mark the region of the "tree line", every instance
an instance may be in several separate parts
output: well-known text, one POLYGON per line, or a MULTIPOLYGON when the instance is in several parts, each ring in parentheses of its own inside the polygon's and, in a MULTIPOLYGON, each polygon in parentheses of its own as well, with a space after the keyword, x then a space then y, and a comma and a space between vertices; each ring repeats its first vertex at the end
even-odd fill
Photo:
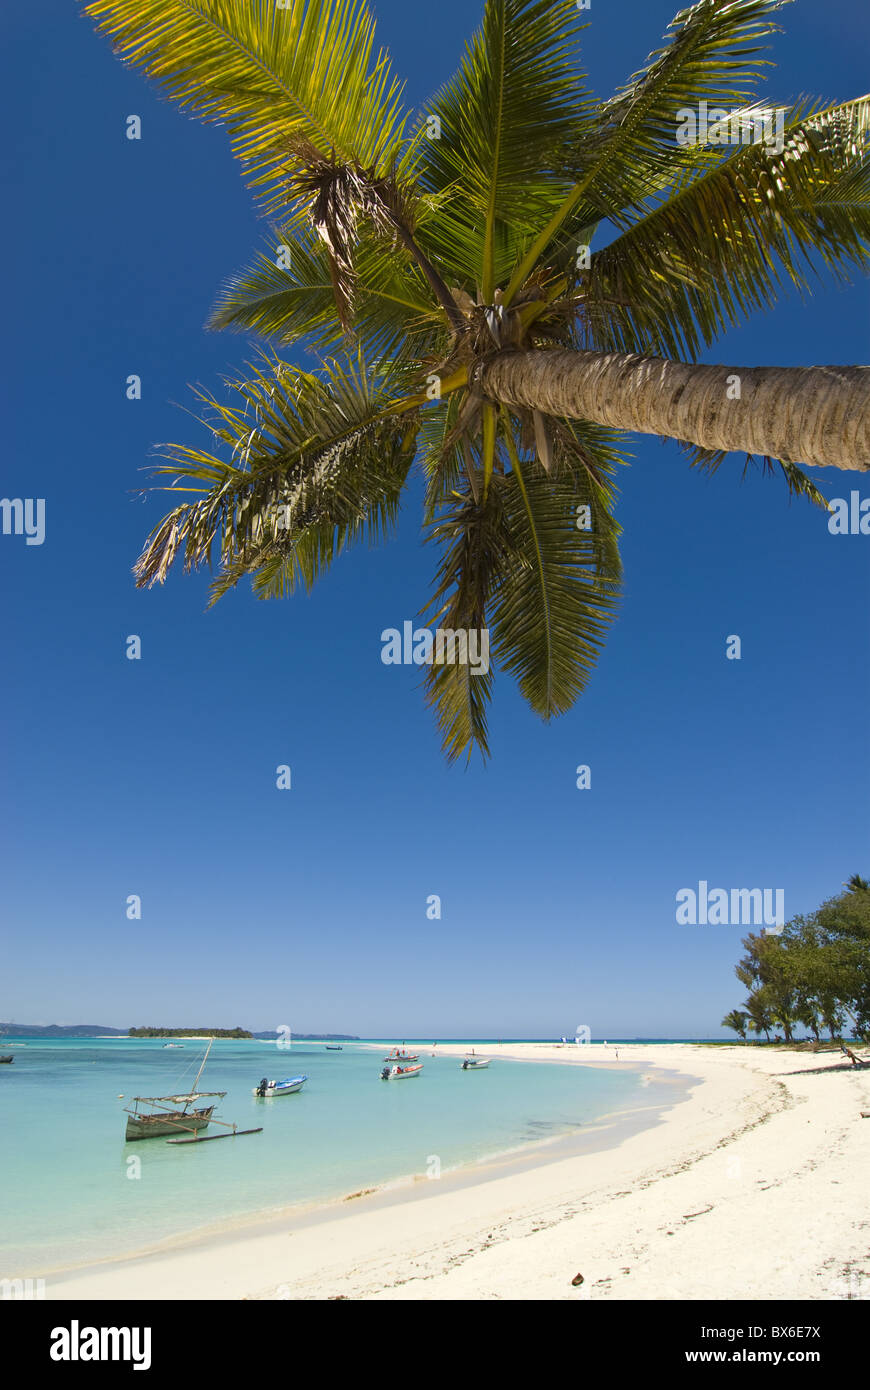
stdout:
POLYGON ((169 1028, 139 1027, 129 1029, 128 1037, 203 1037, 226 1038, 250 1038, 254 1035, 249 1031, 238 1027, 231 1029, 201 1028, 169 1028))
POLYGON ((743 1006, 732 1010, 722 1019, 722 1026, 733 1029, 745 1041, 748 1031, 769 1041, 772 1030, 781 1030, 783 1041, 794 1042, 796 1028, 806 1028, 817 1043, 826 1032, 832 1040, 842 1039, 844 1034, 870 1042, 870 882, 855 873, 844 886, 846 891, 825 901, 816 910, 790 919, 778 934, 749 934, 742 942, 745 954, 734 969, 738 979, 748 992, 743 1006))

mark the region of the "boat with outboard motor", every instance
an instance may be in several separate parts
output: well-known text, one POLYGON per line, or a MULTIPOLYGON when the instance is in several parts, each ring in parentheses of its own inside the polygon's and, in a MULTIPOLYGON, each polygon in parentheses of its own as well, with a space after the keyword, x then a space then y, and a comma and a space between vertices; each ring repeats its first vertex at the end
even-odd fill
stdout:
POLYGON ((401 1079, 419 1074, 423 1068, 423 1064, 419 1063, 415 1065, 400 1065, 384 1066, 381 1071, 380 1075, 382 1080, 401 1079))
POLYGON ((253 1089, 253 1095, 258 1098, 273 1098, 290 1094, 298 1093, 308 1078, 306 1074, 292 1078, 287 1078, 281 1081, 264 1078, 260 1081, 259 1085, 253 1089))

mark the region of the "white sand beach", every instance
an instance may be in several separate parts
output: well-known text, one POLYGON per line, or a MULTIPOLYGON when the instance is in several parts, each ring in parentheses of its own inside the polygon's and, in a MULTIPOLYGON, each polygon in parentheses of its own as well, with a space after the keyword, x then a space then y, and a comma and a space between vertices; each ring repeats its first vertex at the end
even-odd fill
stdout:
MULTIPOLYGON (((755 1047, 639 1044, 602 1045, 511 1044, 491 1046, 484 1055, 565 1065, 638 1066, 659 1081, 680 1072, 699 1079, 653 1126, 629 1135, 614 1147, 552 1161, 474 1182, 422 1180, 412 1191, 358 1197, 321 1211, 316 1219, 296 1213, 147 1255, 47 1277, 45 1297, 59 1299, 356 1299, 377 1300, 560 1299, 870 1299, 870 1211, 867 1200, 870 1137, 870 1069, 854 1069, 842 1054, 755 1047)), ((464 1054, 465 1045, 438 1045, 438 1055, 464 1054)))

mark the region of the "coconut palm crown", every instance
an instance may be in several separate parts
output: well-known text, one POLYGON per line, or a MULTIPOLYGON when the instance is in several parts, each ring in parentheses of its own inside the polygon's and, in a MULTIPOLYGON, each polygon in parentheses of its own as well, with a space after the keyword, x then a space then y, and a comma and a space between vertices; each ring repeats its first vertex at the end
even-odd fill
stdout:
MULTIPOLYGON (((425 477, 424 525, 440 556, 427 615, 433 627, 489 630, 496 665, 513 674, 530 706, 545 719, 568 710, 585 687, 615 610, 621 573, 614 497, 628 430, 678 439, 693 466, 715 469, 732 450, 783 474, 790 491, 826 505, 800 464, 866 469, 870 463, 866 367, 744 368, 696 364, 720 333, 822 269, 841 277, 867 262, 870 228, 869 97, 830 106, 806 100, 776 108, 783 138, 679 143, 677 112, 703 103, 752 130, 777 0, 705 0, 677 14, 662 45, 610 100, 594 98, 578 70, 581 17, 574 0, 489 0, 455 76, 419 113, 407 111, 387 54, 375 47, 373 17, 358 0, 94 0, 84 6, 124 60, 139 66, 197 118, 221 123, 272 227, 267 246, 222 289, 210 326, 253 332, 275 345, 222 399, 199 392, 215 449, 165 445, 162 472, 180 499, 150 536, 134 571, 140 586, 163 580, 177 557, 188 571, 219 558, 213 601, 247 575, 262 599, 308 587, 346 546, 390 532, 413 469, 425 477), (279 344, 314 356, 312 371, 272 355, 279 344)), ((493 677, 457 663, 433 662, 425 679, 448 758, 487 747, 487 708, 493 677)))

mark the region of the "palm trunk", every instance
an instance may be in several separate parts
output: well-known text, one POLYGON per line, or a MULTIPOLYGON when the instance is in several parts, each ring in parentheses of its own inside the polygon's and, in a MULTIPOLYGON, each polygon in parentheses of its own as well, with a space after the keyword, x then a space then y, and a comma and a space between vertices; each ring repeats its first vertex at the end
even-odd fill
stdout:
POLYGON ((532 349, 497 353, 479 363, 473 373, 473 383, 489 398, 505 404, 686 441, 707 449, 744 452, 795 463, 870 471, 870 366, 769 367, 737 368, 715 365, 691 365, 651 357, 582 351, 532 349))

